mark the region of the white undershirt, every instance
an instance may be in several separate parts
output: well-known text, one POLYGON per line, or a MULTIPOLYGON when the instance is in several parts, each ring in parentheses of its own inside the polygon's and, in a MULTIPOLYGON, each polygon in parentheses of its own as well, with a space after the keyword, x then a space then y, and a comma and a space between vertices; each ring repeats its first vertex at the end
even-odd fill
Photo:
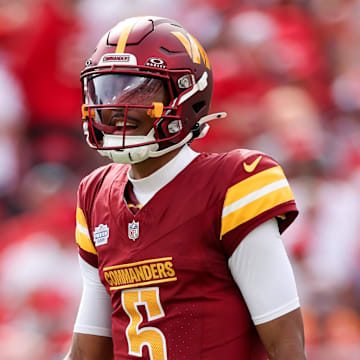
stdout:
MULTIPOLYGON (((258 325, 272 320, 294 310, 300 306, 293 272, 280 236, 276 220, 272 219, 263 223, 253 230, 243 239, 230 258, 228 264, 233 277, 239 288, 246 302, 254 324, 258 325)), ((111 300, 100 280, 98 270, 79 257, 80 267, 83 283, 83 292, 74 328, 74 332, 111 337, 111 300)), ((140 204, 145 205, 161 188, 167 184, 199 155, 187 146, 184 146, 177 156, 150 176, 139 180, 133 179, 129 170, 128 177, 133 185, 134 193, 140 204)))

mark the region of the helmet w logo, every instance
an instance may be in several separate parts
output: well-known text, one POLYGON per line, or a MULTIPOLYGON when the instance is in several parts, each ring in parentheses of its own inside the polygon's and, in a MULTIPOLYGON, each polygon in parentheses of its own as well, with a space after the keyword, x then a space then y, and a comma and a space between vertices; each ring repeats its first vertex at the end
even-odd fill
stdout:
POLYGON ((188 33, 186 37, 183 33, 178 31, 173 31, 175 32, 170 32, 177 38, 178 38, 185 48, 193 62, 196 63, 201 64, 201 58, 203 62, 208 69, 210 69, 210 65, 208 57, 205 51, 196 38, 192 36, 192 35, 188 33))

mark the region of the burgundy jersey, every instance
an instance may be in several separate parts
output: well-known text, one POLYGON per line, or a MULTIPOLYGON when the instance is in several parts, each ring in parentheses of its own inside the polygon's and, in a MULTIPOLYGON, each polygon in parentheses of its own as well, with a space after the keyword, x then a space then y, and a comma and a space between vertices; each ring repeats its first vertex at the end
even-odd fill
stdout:
POLYGON ((247 150, 238 150, 225 154, 212 154, 202 153, 169 183, 156 193, 152 199, 135 213, 128 206, 124 197, 129 165, 111 164, 96 170, 84 179, 79 187, 77 215, 77 240, 81 257, 91 265, 98 267, 101 281, 110 295, 113 309, 112 318, 112 331, 115 359, 187 360, 192 359, 217 360, 221 358, 229 360, 255 360, 266 359, 265 350, 258 337, 242 295, 231 275, 228 265, 228 259, 245 236, 258 225, 271 218, 277 217, 281 233, 292 221, 297 213, 293 195, 281 167, 272 159, 264 154, 247 150))

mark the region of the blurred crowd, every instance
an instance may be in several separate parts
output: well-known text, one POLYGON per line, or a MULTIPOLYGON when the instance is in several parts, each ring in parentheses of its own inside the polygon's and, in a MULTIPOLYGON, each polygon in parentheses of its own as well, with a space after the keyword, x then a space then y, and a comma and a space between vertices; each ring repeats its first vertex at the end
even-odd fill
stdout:
POLYGON ((196 150, 221 152, 241 147, 261 150, 275 157, 286 171, 300 210, 299 217, 283 237, 294 267, 304 315, 308 360, 360 360, 360 186, 360 21, 360 0, 135 0, 129 1, 107 0, 0 0, 0 341, 0 360, 61 360, 70 341, 81 290, 74 237, 76 194, 77 186, 82 177, 106 161, 89 148, 83 140, 80 110, 81 100, 79 74, 101 35, 109 28, 126 17, 148 14, 170 17, 182 23, 207 49, 214 74, 215 85, 212 111, 226 111, 229 118, 212 123, 208 137, 192 144, 196 150))

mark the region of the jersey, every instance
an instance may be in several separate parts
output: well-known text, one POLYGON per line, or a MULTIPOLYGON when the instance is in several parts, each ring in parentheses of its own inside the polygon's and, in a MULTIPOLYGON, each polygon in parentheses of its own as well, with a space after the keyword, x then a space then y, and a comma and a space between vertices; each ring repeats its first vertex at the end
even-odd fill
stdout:
POLYGON ((213 360, 221 358, 251 360, 266 359, 266 352, 258 337, 242 295, 235 283, 228 267, 228 259, 245 236, 258 225, 271 218, 277 217, 281 233, 293 221, 297 213, 294 197, 281 167, 267 155, 249 150, 238 150, 225 154, 202 153, 195 159, 169 183, 159 190, 149 202, 135 213, 130 210, 124 198, 129 165, 111 164, 96 170, 83 180, 78 190, 77 224, 76 236, 81 257, 91 265, 98 267, 100 279, 110 295, 113 309, 112 318, 112 332, 114 347, 114 358, 118 360, 139 358, 144 359, 165 360, 200 359, 213 360))

